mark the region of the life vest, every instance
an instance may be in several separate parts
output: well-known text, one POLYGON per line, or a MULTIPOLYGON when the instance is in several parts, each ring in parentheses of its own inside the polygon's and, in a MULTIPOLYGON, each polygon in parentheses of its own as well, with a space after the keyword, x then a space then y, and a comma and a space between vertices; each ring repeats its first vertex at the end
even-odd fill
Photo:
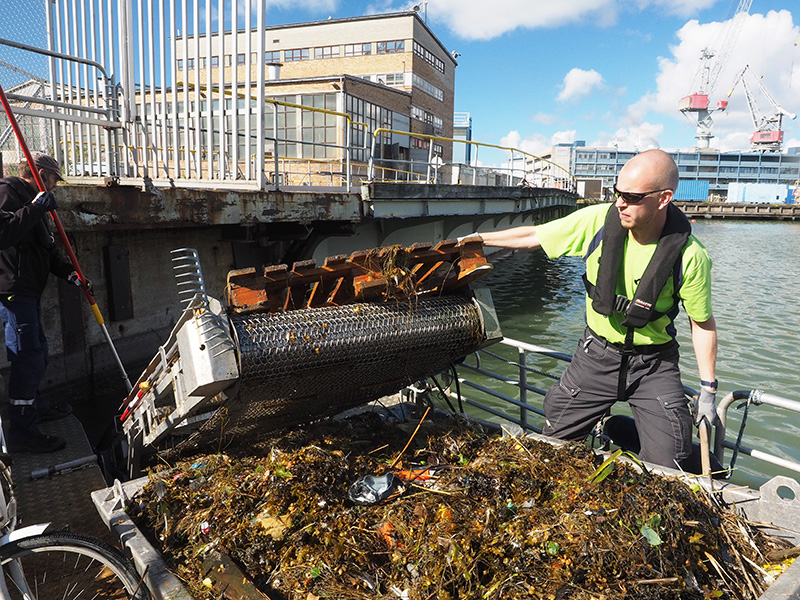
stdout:
POLYGON ((601 315, 610 316, 614 311, 626 315, 622 325, 628 329, 628 338, 632 338, 633 329, 639 328, 668 314, 672 320, 678 313, 678 291, 682 275, 681 260, 682 251, 691 233, 691 224, 682 211, 670 203, 667 208, 667 218, 655 251, 636 289, 633 300, 616 293, 617 277, 622 260, 628 230, 622 227, 619 216, 614 205, 610 206, 604 224, 590 244, 587 258, 603 240, 596 282, 592 284, 584 272, 583 278, 587 293, 592 301, 592 308, 601 315), (671 274, 674 279, 674 305, 666 312, 655 311, 655 304, 671 274))

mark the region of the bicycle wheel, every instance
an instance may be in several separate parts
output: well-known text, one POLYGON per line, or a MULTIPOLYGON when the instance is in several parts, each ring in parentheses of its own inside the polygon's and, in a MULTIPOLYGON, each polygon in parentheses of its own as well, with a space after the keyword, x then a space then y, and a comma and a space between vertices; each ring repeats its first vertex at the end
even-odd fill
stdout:
POLYGON ((98 598, 148 600, 150 596, 131 564, 117 549, 95 538, 71 533, 53 533, 39 535, 17 541, 0 547, 0 562, 4 579, 12 600, 27 598, 38 600, 57 599, 61 600, 98 598))

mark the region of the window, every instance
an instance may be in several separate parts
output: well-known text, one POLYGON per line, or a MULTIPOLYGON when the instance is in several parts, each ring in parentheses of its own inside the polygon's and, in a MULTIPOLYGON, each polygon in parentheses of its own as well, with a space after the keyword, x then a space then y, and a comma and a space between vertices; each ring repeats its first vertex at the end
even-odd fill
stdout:
POLYGON ((183 70, 183 61, 182 59, 178 59, 177 62, 177 70, 183 70))
POLYGON ((194 58, 190 58, 188 59, 187 60, 187 69, 194 69, 194 58))
POLYGON ((432 96, 438 100, 443 101, 443 90, 442 90, 416 74, 413 74, 413 85, 417 87, 432 96))
POLYGON ((224 66, 229 67, 232 65, 232 56, 230 55, 225 55, 223 60, 224 66))
POLYGON ((314 49, 314 59, 323 59, 338 58, 340 54, 340 50, 339 46, 327 46, 323 47, 318 47, 314 49))
POLYGON ((243 53, 238 53, 237 56, 237 65, 244 65, 245 63, 245 54, 243 53))
POLYGON ((439 129, 443 129, 443 122, 442 118, 437 116, 432 113, 423 110, 417 107, 413 106, 411 108, 411 114, 412 118, 422 121, 439 129))
POLYGON ((276 50, 277 51, 265 51, 265 63, 275 63, 280 62, 280 51, 276 50))
POLYGON ((219 57, 217 56, 212 56, 211 61, 211 67, 214 68, 218 68, 219 66, 219 57))
POLYGON ((393 40, 395 41, 377 42, 377 54, 401 53, 405 51, 405 44, 404 40, 393 40))
POLYGON ((377 74, 371 77, 371 79, 379 83, 389 86, 402 86, 405 84, 404 79, 404 75, 401 71, 397 73, 383 73, 377 74))
POLYGON ((414 40, 413 49, 414 53, 422 58, 436 69, 442 73, 446 72, 444 62, 423 46, 414 40))
MULTIPOLYGON (((337 154, 337 127, 337 115, 302 110, 301 115, 301 138, 304 143, 302 147, 302 158, 335 158, 337 154)), ((336 94, 316 94, 314 95, 304 95, 300 97, 300 104, 320 109, 331 110, 336 110, 336 94)))
MULTIPOLYGON (((393 125, 394 113, 387 109, 359 98, 348 95, 346 99, 346 111, 351 117, 354 122, 366 123, 368 131, 375 131, 379 128, 394 129, 393 125)), ((352 157, 357 160, 366 160, 368 153, 364 149, 364 142, 371 143, 371 135, 365 141, 365 128, 361 126, 351 125, 351 137, 352 157)), ((386 147, 391 144, 394 135, 386 131, 379 135, 379 147, 386 147)))
POLYGON ((347 57, 368 55, 371 54, 371 43, 362 43, 360 44, 349 44, 344 46, 344 55, 347 57))
POLYGON ((301 49, 293 49, 284 51, 284 60, 287 62, 300 61, 309 60, 309 48, 303 48, 301 49))

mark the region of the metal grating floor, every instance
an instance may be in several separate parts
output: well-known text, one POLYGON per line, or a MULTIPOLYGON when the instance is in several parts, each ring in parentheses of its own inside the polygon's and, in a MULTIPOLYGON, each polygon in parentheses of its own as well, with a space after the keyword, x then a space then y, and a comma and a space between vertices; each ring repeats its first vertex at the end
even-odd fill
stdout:
POLYGON ((45 434, 61 436, 68 441, 65 449, 49 454, 12 454, 12 475, 18 500, 19 527, 47 522, 52 523, 51 529, 68 527, 70 531, 100 538, 109 543, 117 545, 114 537, 104 525, 90 497, 92 491, 107 487, 99 466, 94 462, 77 470, 60 473, 33 480, 30 476, 31 472, 92 455, 94 454, 82 425, 74 415, 58 420, 40 424, 40 428, 45 434))

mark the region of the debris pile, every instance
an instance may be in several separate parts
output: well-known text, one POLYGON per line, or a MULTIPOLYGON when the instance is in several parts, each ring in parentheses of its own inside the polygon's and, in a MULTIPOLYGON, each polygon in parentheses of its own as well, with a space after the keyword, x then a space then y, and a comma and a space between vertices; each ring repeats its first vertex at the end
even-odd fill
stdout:
POLYGON ((391 419, 369 410, 342 420, 324 421, 285 433, 239 455, 233 452, 195 457, 151 476, 130 514, 155 542, 196 599, 223 597, 226 584, 220 574, 232 565, 241 571, 236 580, 256 587, 271 600, 358 599, 457 600, 488 599, 757 598, 768 583, 762 555, 773 543, 732 512, 718 509, 697 486, 640 471, 625 461, 603 462, 584 446, 575 444, 558 447, 534 439, 491 436, 457 417, 415 420, 391 419))

